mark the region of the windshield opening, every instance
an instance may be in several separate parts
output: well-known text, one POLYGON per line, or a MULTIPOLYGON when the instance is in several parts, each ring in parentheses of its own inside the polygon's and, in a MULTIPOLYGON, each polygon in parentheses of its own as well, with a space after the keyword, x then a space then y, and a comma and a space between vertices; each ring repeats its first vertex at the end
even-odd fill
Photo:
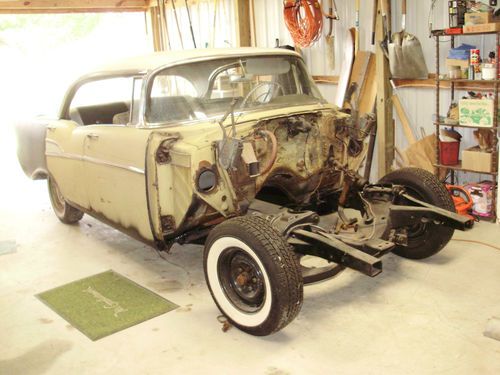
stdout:
POLYGON ((186 64, 166 69, 155 76, 149 93, 146 111, 146 121, 150 123, 164 123, 203 120, 223 115, 235 99, 235 112, 242 112, 260 109, 267 109, 278 106, 292 106, 325 103, 319 91, 309 76, 301 59, 294 56, 260 56, 258 57, 243 57, 229 58, 186 64))

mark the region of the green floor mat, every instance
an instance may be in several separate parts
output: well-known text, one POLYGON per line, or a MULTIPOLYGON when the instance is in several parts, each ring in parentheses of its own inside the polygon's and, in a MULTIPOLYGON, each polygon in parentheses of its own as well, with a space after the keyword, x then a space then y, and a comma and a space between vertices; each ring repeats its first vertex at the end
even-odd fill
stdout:
POLYGON ((115 272, 111 270, 73 282, 42 293, 36 296, 66 320, 92 340, 96 340, 137 324, 177 308, 177 305, 148 290, 115 272))

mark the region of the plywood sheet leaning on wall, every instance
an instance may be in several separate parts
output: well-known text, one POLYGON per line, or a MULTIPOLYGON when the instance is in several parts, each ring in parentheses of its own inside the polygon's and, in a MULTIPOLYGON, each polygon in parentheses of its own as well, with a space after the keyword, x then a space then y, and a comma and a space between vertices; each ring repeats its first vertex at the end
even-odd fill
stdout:
POLYGON ((352 69, 353 68, 354 50, 354 29, 351 29, 349 38, 345 42, 344 54, 342 62, 342 65, 339 77, 337 90, 336 93, 336 97, 334 103, 340 108, 344 107, 345 98, 348 87, 352 69))
POLYGON ((374 112, 375 105, 376 101, 377 92, 376 79, 376 63, 375 54, 370 53, 368 64, 365 76, 363 85, 360 90, 359 103, 359 112, 361 116, 365 114, 374 112))
MULTIPOLYGON (((435 133, 424 137, 412 144, 403 152, 403 158, 404 166, 416 167, 424 169, 432 173, 435 173, 434 163, 436 159, 436 138, 435 133)), ((441 179, 445 177, 446 173, 446 169, 440 169, 439 178, 441 179)))
POLYGON ((410 145, 404 152, 405 158, 409 164, 408 166, 418 167, 426 170, 434 174, 434 168, 433 163, 435 159, 436 146, 435 134, 424 137, 423 139, 422 139, 410 145))
MULTIPOLYGON (((356 100, 360 116, 367 113, 373 113, 376 99, 376 67, 375 56, 373 53, 365 51, 359 51, 355 58, 349 82, 349 88, 354 82, 357 86, 357 90, 354 96, 355 102, 356 100)), ((349 103, 345 103, 344 107, 350 108, 349 103)))

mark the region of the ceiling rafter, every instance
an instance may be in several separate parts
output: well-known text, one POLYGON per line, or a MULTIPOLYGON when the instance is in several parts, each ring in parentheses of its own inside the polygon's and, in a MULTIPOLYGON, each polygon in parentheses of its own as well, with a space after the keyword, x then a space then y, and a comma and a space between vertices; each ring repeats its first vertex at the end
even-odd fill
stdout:
POLYGON ((5 14, 18 14, 41 13, 70 13, 93 12, 112 12, 135 11, 145 11, 149 8, 150 0, 85 0, 81 1, 71 0, 32 0, 20 1, 0 0, 0 13, 5 14))

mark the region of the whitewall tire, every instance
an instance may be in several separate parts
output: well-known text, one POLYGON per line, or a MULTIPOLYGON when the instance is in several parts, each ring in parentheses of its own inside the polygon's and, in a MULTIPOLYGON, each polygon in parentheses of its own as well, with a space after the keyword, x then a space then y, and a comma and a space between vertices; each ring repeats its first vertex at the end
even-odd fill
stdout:
POLYGON ((298 260, 284 239, 264 218, 256 216, 248 216, 228 220, 214 228, 206 241, 204 255, 204 265, 206 280, 215 303, 232 324, 248 333, 261 336, 277 332, 293 320, 300 310, 303 297, 303 283, 298 260))

